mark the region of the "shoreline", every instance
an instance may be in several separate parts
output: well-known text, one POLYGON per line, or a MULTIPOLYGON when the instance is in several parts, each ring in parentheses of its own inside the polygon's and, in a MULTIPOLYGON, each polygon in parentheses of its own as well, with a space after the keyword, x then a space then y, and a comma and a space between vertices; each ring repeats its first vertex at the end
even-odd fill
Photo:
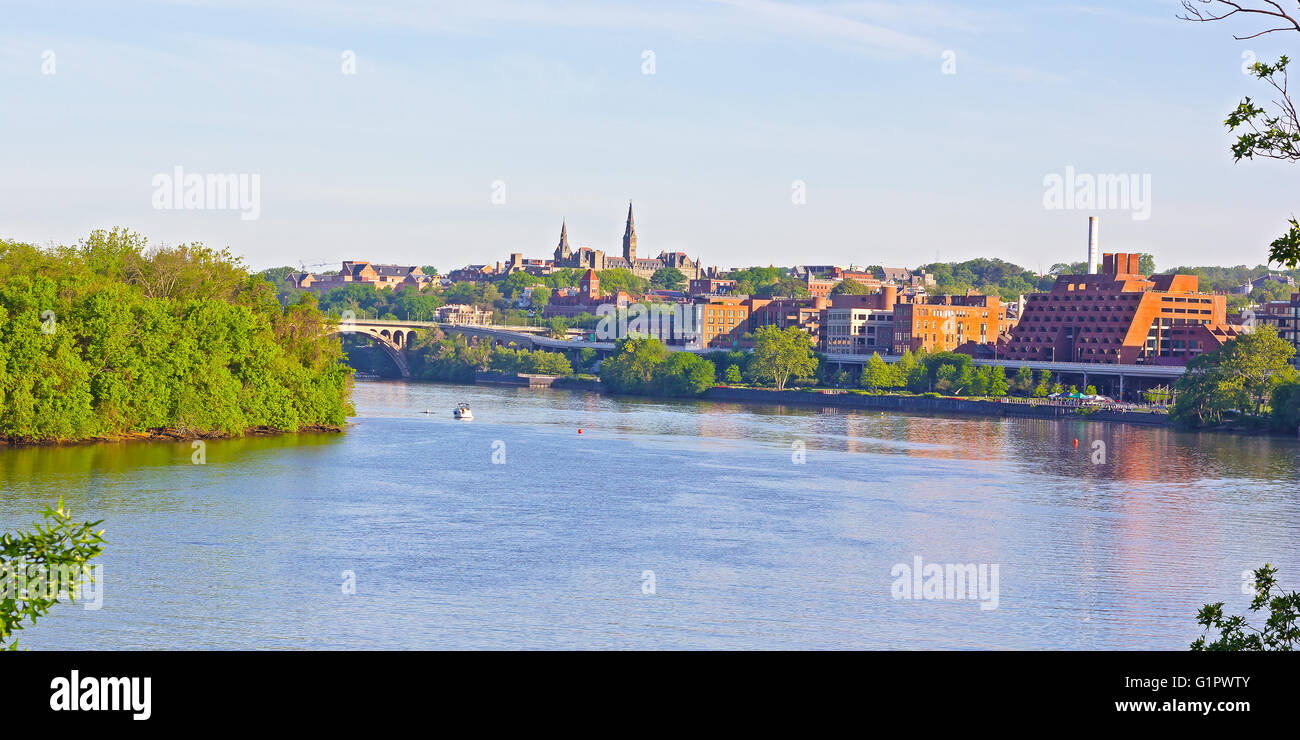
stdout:
POLYGON ((152 430, 144 432, 132 432, 114 435, 75 439, 32 440, 28 439, 0 438, 0 447, 16 448, 35 447, 64 447, 99 444, 141 442, 177 442, 201 440, 222 440, 255 437, 265 437, 305 433, 341 433, 353 422, 338 427, 312 425, 293 430, 282 430, 271 427, 254 427, 237 434, 209 433, 185 434, 173 429, 152 430))
POLYGON ((1085 414, 1077 412, 1083 407, 1028 403, 1015 400, 994 401, 938 396, 912 396, 881 394, 876 395, 815 390, 779 390, 715 386, 699 398, 703 400, 789 404, 911 413, 937 413, 994 418, 1009 417, 1123 423, 1152 427, 1171 427, 1167 413, 1100 408, 1085 414))
POLYGON ((792 405, 878 411, 912 414, 991 418, 1019 418, 1123 424, 1152 428, 1162 428, 1182 433, 1209 433, 1239 436, 1297 439, 1291 434, 1266 428, 1223 427, 1182 428, 1170 422, 1167 412, 1102 409, 1086 414, 1075 413, 1081 407, 1026 403, 1018 399, 1001 401, 964 399, 957 397, 850 393, 837 389, 780 390, 715 385, 699 397, 682 397, 607 393, 597 380, 567 376, 549 376, 553 382, 537 383, 534 376, 511 380, 498 373, 490 373, 494 377, 468 383, 423 380, 412 378, 373 378, 369 382, 401 382, 510 388, 529 390, 559 390, 608 396, 612 398, 649 399, 664 401, 734 403, 769 406, 792 405))

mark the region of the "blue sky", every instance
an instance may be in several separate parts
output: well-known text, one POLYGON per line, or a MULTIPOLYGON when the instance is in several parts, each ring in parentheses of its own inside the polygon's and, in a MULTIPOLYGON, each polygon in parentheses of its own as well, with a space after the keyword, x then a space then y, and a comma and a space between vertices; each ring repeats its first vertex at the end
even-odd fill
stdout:
POLYGON ((94 228, 124 225, 161 242, 199 241, 233 249, 254 267, 357 259, 454 267, 504 259, 509 252, 548 256, 567 217, 571 242, 618 252, 627 199, 635 200, 641 253, 684 250, 711 265, 821 264, 898 265, 996 255, 1034 269, 1085 258, 1087 215, 1100 215, 1103 250, 1153 252, 1158 264, 1260 264, 1298 202, 1300 167, 1262 161, 1233 164, 1223 118, 1243 95, 1266 97, 1260 84, 1242 73, 1243 51, 1265 60, 1300 49, 1300 34, 1236 42, 1230 35, 1260 30, 1247 23, 1193 24, 1176 20, 1177 2, 1162 0, 931 2, 778 2, 771 0, 620 2, 481 0, 465 3, 277 0, 190 2, 7 2, 0 31, 0 82, 8 108, 0 123, 0 235, 40 243, 74 241, 94 228), (244 221, 236 211, 156 210, 151 179, 180 165, 189 173, 257 173, 261 183, 259 218, 244 221), (1069 166, 1082 173, 1151 175, 1151 218, 1135 221, 1127 211, 1047 210, 1043 206, 1044 178, 1069 166), (356 54, 356 74, 342 74, 343 52, 356 54), (793 182, 806 183, 806 204, 792 203, 793 182), (654 51, 654 75, 642 73, 646 50, 654 51), (495 181, 504 183, 505 203, 491 202, 495 181), (46 51, 53 52, 54 74, 42 74, 46 51), (949 50, 956 74, 942 70, 949 50))

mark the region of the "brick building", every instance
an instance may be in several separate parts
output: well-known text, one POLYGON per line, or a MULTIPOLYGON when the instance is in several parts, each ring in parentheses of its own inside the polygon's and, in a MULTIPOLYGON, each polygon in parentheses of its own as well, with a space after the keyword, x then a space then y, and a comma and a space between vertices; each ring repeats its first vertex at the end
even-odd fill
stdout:
POLYGON ((1281 338, 1296 348, 1297 352, 1293 360, 1296 367, 1300 369, 1300 293, 1293 293, 1288 301, 1278 301, 1266 303, 1255 310, 1253 316, 1256 325, 1268 325, 1273 327, 1281 338))
POLYGON ((1000 336, 1010 331, 1013 323, 1008 319, 1006 308, 998 297, 972 293, 962 296, 947 295, 918 298, 914 302, 898 303, 894 310, 894 324, 893 355, 923 349, 928 352, 951 351, 969 342, 983 345, 997 342, 1000 336))
POLYGON ((336 274, 291 273, 287 279, 292 286, 301 289, 321 293, 353 283, 366 284, 378 289, 409 288, 421 290, 433 284, 434 279, 424 273, 420 266, 411 266, 374 264, 368 261, 343 261, 340 271, 336 274))
POLYGON ((699 326, 700 341, 707 347, 722 347, 729 348, 738 346, 741 338, 748 330, 748 317, 753 307, 748 297, 712 296, 706 299, 697 300, 696 307, 699 326))
POLYGON ((1103 254, 1102 270, 1097 274, 1059 276, 1050 292, 1026 296, 1024 309, 1007 348, 1007 358, 1021 360, 1090 362, 1112 364, 1185 364, 1187 360, 1241 334, 1241 329, 1226 324, 1224 296, 1198 292, 1198 277, 1189 275, 1156 275, 1148 277, 1141 274, 1138 254, 1103 254))
POLYGON ((828 354, 869 354, 877 352, 883 355, 892 353, 894 334, 894 312, 899 299, 897 287, 886 284, 879 292, 865 295, 833 295, 830 299, 830 305, 824 310, 821 322, 820 350, 828 354))

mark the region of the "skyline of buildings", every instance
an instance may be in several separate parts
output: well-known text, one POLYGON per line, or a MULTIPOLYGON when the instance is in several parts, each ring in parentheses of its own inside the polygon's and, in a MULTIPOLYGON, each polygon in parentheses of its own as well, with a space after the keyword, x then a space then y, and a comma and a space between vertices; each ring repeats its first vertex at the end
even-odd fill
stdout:
MULTIPOLYGON (((336 274, 291 273, 288 280, 291 286, 320 293, 351 283, 369 284, 379 289, 427 289, 459 282, 494 282, 521 271, 539 278, 567 269, 583 270, 576 288, 558 287, 540 312, 542 318, 597 315, 603 306, 627 307, 638 302, 681 306, 670 332, 669 344, 723 348, 747 347, 747 336, 760 326, 796 327, 808 334, 819 351, 831 355, 898 355, 908 351, 957 351, 973 355, 1032 361, 1062 361, 1105 364, 1181 364, 1248 331, 1256 319, 1274 327, 1282 338, 1300 349, 1300 293, 1234 317, 1226 315, 1226 294, 1202 292, 1196 275, 1142 274, 1140 254, 1101 252, 1097 243, 1097 218, 1090 218, 1084 274, 1059 274, 1049 291, 1029 292, 1010 302, 972 290, 962 294, 931 294, 935 276, 905 268, 798 264, 781 270, 785 277, 806 289, 806 297, 739 295, 735 270, 706 267, 682 253, 661 251, 655 259, 640 258, 633 206, 629 201, 619 258, 589 246, 571 247, 565 218, 551 259, 526 258, 523 252, 512 252, 504 262, 465 265, 443 277, 427 276, 419 266, 377 264, 360 260, 344 261, 336 274), (677 269, 683 281, 679 289, 653 288, 640 295, 621 288, 605 294, 599 273, 620 268, 648 281, 667 267, 677 269), (852 282, 859 286, 850 291, 836 288, 852 282)), ((1295 287, 1292 277, 1269 273, 1244 284, 1295 287)), ((475 313, 473 323, 486 323, 489 319, 475 313)), ((528 297, 515 304, 527 307, 528 297)))

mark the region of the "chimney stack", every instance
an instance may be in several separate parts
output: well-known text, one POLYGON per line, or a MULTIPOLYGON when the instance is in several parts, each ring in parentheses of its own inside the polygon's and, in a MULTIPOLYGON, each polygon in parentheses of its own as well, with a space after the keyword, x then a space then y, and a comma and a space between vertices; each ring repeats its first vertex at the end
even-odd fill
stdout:
POLYGON ((1098 218, 1094 216, 1089 218, 1088 223, 1089 227, 1088 246, 1088 274, 1097 274, 1099 261, 1098 232, 1098 218))

